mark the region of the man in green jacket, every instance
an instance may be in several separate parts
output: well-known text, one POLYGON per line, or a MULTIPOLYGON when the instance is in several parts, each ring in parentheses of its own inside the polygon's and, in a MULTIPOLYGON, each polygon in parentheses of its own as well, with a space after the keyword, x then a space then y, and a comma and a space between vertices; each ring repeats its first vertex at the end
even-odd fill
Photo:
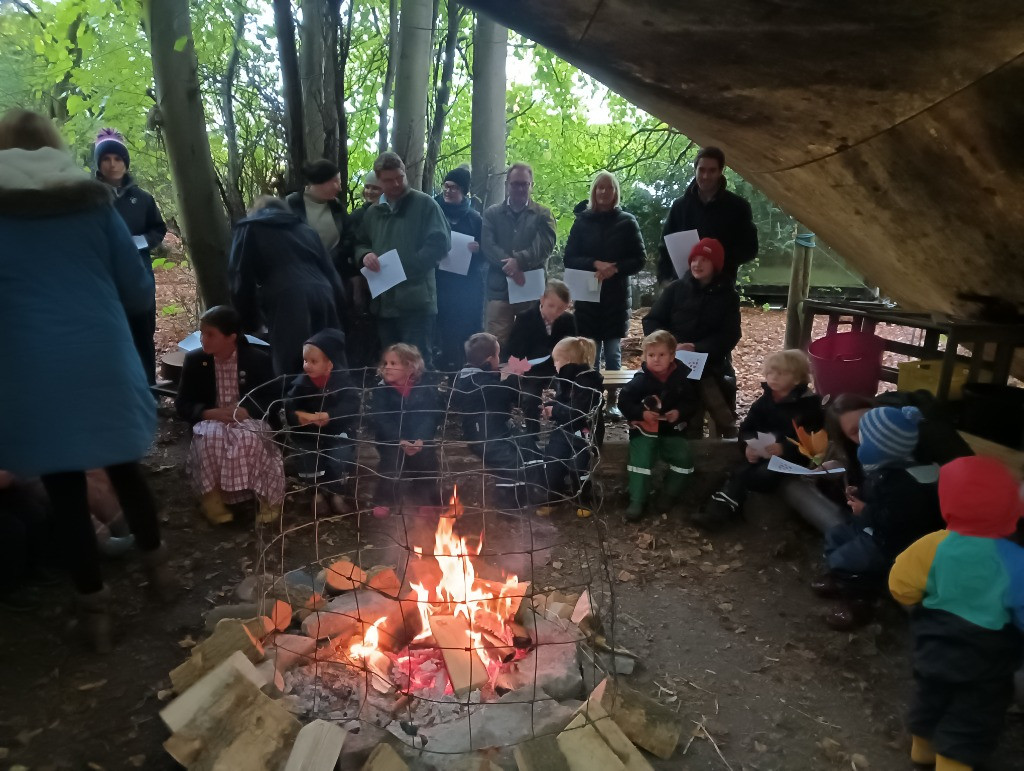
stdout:
POLYGON ((405 166, 399 155, 385 151, 374 162, 374 172, 387 200, 367 208, 359 228, 355 254, 357 261, 374 273, 380 270, 379 256, 396 249, 406 275, 406 280, 381 294, 371 302, 371 311, 376 318, 379 337, 383 348, 399 342, 415 345, 420 351, 428 368, 432 365, 431 345, 437 313, 435 270, 437 264, 450 250, 450 226, 439 205, 430 196, 408 187, 405 166))
POLYGON ((482 251, 488 263, 486 323, 487 331, 497 337, 501 345, 505 345, 517 314, 527 310, 535 304, 531 302, 513 305, 509 303, 507 279, 511 279, 521 286, 525 281, 523 274, 528 270, 543 269, 554 248, 556 237, 555 224, 551 211, 531 200, 533 169, 525 163, 515 163, 509 167, 506 177, 506 201, 487 207, 483 215, 482 251))

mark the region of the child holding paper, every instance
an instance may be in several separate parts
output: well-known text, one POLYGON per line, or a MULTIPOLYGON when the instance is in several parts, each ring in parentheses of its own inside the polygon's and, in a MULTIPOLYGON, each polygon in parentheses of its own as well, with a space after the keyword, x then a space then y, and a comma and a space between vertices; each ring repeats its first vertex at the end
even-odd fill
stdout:
POLYGON ((783 475, 768 469, 768 461, 773 455, 802 466, 810 465, 798 446, 798 430, 817 432, 823 428, 824 417, 820 399, 809 387, 810 367, 806 354, 799 350, 785 350, 768 355, 764 363, 763 395, 754 402, 739 429, 744 460, 730 476, 724 487, 713 495, 705 507, 694 516, 695 523, 710 529, 722 526, 741 514, 748 492, 773 492, 784 479, 783 475))
POLYGON ((695 417, 699 408, 699 393, 697 381, 687 378, 690 370, 675 359, 677 340, 668 332, 660 330, 645 337, 642 344, 644 359, 641 370, 622 388, 619 401, 623 415, 631 423, 628 462, 630 503, 625 514, 627 520, 634 521, 644 517, 651 489, 653 467, 660 456, 669 463, 664 489, 655 505, 664 512, 675 503, 684 491, 693 472, 691 449, 684 433, 688 422, 695 417))
MULTIPOLYGON (((569 234, 565 249, 564 262, 566 268, 594 273, 600 285, 600 300, 596 302, 576 302, 575 311, 580 335, 594 339, 597 350, 594 367, 599 369, 602 357, 607 370, 621 370, 620 340, 627 334, 630 306, 630 277, 642 269, 647 259, 642 235, 636 218, 619 207, 620 192, 618 180, 612 173, 602 169, 596 173, 591 184, 589 201, 580 203, 575 210, 576 218, 569 234)), ((609 415, 621 419, 621 414, 615 405, 609 404, 609 415)))
MULTIPOLYGON (((649 334, 659 329, 669 330, 676 338, 678 349, 708 354, 700 385, 703 407, 710 414, 717 435, 729 438, 736 436, 735 415, 735 374, 730 361, 731 352, 741 338, 740 300, 729 276, 723 273, 724 249, 717 239, 704 238, 695 245, 689 255, 689 272, 666 288, 643 321, 644 334, 649 334)), ((703 420, 694 420, 688 432, 690 439, 702 436, 703 420)))
POLYGON ((415 346, 400 343, 391 345, 384 350, 378 370, 380 381, 369 391, 369 411, 380 456, 374 514, 381 517, 387 516, 399 500, 399 487, 403 481, 411 482, 426 505, 442 504, 439 482, 438 458, 433 443, 444 416, 440 387, 437 378, 426 372, 423 357, 415 346))
POLYGON ((934 765, 937 771, 970 771, 988 760, 1004 728, 1004 717, 1014 694, 1014 672, 1021 666, 1024 623, 1024 549, 1011 541, 1022 512, 1018 482, 1000 461, 986 457, 963 457, 948 463, 939 470, 939 501, 947 528, 920 538, 897 557, 889 576, 889 588, 896 601, 911 607, 911 628, 915 638, 913 661, 915 692, 908 714, 908 728, 912 734, 911 759, 915 764, 934 765))

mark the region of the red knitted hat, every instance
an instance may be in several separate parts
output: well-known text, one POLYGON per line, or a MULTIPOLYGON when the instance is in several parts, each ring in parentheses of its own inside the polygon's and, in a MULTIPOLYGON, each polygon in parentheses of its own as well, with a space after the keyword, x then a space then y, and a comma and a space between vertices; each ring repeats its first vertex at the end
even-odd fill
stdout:
POLYGON ((722 271, 724 264, 724 248, 719 240, 711 238, 703 238, 693 247, 688 259, 688 264, 692 262, 697 256, 702 256, 708 259, 712 264, 716 274, 722 271))
POLYGON ((940 468, 938 489, 941 511, 949 530, 967 536, 1002 538, 1013 533, 1022 514, 1022 506, 1019 484, 1003 463, 993 458, 982 456, 969 456, 955 459, 940 468))

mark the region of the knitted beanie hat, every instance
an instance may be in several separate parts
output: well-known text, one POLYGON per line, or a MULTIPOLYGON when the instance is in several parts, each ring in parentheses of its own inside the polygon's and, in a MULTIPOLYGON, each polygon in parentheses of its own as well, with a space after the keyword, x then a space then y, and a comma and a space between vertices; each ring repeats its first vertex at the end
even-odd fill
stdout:
POLYGON ((96 171, 99 171, 101 158, 107 154, 115 154, 121 157, 127 170, 130 165, 130 156, 123 135, 115 129, 109 128, 104 128, 99 133, 96 139, 94 149, 94 164, 96 171))
POLYGON ((1002 538, 1013 534, 1022 515, 1022 504, 1019 484, 1008 469, 997 459, 981 456, 969 456, 956 459, 941 467, 939 474, 938 491, 941 511, 949 530, 961 535, 991 538, 1002 538))
POLYGON ((884 466, 911 460, 919 438, 919 424, 923 417, 918 407, 881 407, 870 410, 862 416, 859 425, 860 445, 856 456, 864 466, 884 466))
POLYGON ((320 349, 331 362, 333 370, 348 369, 345 334, 339 330, 328 328, 317 333, 308 339, 305 344, 312 345, 320 349))
POLYGON ((363 178, 363 183, 364 187, 368 186, 381 187, 379 182, 376 174, 372 170, 363 178))
POLYGON ((459 166, 449 172, 444 179, 445 182, 451 181, 458 185, 464 196, 468 196, 470 192, 471 180, 471 170, 464 166, 459 166))
POLYGON ((695 244, 690 253, 688 260, 688 265, 699 256, 707 258, 712 264, 716 274, 722 271, 724 264, 724 248, 719 240, 711 238, 703 238, 695 244))

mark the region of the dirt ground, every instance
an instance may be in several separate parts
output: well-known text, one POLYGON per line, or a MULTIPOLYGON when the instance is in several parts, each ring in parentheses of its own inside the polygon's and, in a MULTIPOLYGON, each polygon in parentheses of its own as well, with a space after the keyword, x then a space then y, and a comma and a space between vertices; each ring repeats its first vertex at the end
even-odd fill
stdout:
MULTIPOLYGON (((651 762, 658 769, 806 770, 911 768, 901 716, 910 685, 906 619, 894 604, 884 602, 874 623, 852 635, 828 631, 821 618, 828 606, 813 597, 805 585, 818 568, 820 540, 772 498, 754 498, 747 519, 729 531, 707 537, 688 526, 685 516, 720 479, 719 469, 698 467, 694 488, 682 510, 672 517, 626 525, 619 514, 624 499, 620 449, 609 449, 598 475, 602 504, 589 521, 563 512, 537 525, 557 534, 561 545, 546 554, 533 579, 540 585, 563 586, 586 581, 577 544, 600 541, 606 558, 596 566, 612 580, 616 641, 638 653, 641 663, 628 682, 678 712, 687 730, 672 759, 651 762)), ((187 594, 174 607, 161 608, 148 598, 136 560, 106 563, 105 571, 116 599, 119 635, 113 654, 102 658, 87 652, 75 627, 71 593, 67 587, 38 590, 46 609, 35 614, 5 615, 0 630, 0 769, 171 769, 177 767, 160 747, 168 734, 156 714, 168 700, 168 672, 182 661, 202 632, 202 611, 229 601, 232 591, 258 560, 257 532, 250 518, 216 530, 199 517, 182 468, 189 432, 163 406, 158 439, 145 462, 162 507, 163 528, 187 594)), ((745 339, 736 359, 746 361, 780 346, 778 314, 744 310, 745 339)), ((1024 721, 1016 711, 991 769, 1019 769, 1024 748, 1024 721)), ((298 505, 284 514, 289 527, 309 517, 298 505)), ((756 393, 756 384, 743 383, 741 402, 756 393)))

